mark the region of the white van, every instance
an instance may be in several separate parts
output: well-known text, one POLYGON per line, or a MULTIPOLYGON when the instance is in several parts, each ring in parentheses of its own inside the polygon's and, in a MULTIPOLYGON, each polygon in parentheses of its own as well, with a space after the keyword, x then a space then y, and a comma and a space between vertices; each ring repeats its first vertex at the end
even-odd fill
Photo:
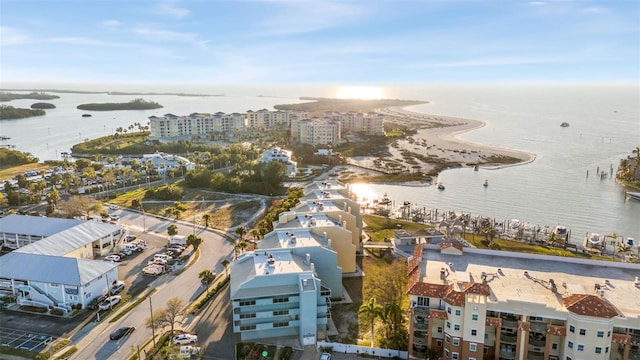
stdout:
POLYGON ((169 245, 177 245, 186 246, 186 240, 185 236, 173 235, 175 236, 171 236, 169 240, 169 245))

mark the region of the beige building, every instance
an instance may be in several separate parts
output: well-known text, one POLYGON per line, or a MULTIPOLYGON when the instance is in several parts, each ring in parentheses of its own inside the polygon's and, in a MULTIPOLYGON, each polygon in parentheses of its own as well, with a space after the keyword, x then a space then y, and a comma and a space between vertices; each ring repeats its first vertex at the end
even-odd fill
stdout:
POLYGON ((307 112, 303 111, 270 111, 266 109, 255 111, 248 110, 245 115, 247 122, 247 127, 255 129, 265 129, 263 130, 278 129, 286 130, 290 129, 292 120, 301 120, 307 118, 307 112))
POLYGON ((149 117, 151 134, 149 138, 152 140, 178 140, 183 139, 190 140, 194 138, 202 138, 225 139, 230 137, 239 132, 245 131, 245 115, 238 113, 226 114, 222 112, 218 112, 214 114, 194 113, 187 116, 179 116, 172 114, 166 114, 160 117, 154 116, 149 117))
POLYGON ((338 144, 342 142, 341 135, 341 126, 340 121, 327 118, 313 118, 311 119, 293 120, 291 123, 291 136, 293 140, 304 144, 317 145, 338 144))
POLYGON ((430 245, 416 246, 408 268, 409 277, 408 292, 410 297, 409 324, 409 358, 423 359, 425 348, 437 349, 445 359, 518 359, 523 360, 640 359, 640 267, 636 264, 610 262, 475 249, 445 243, 438 246, 430 245))
POLYGON ((335 112, 326 112, 324 117, 339 121, 340 121, 342 133, 359 133, 371 136, 385 136, 383 125, 384 116, 376 113, 369 113, 349 112, 345 113, 335 112))

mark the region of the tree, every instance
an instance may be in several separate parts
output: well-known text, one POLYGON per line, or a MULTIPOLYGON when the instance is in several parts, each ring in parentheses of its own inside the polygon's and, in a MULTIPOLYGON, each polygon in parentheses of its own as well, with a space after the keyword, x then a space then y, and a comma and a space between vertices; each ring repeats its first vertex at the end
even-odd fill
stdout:
POLYGON ((235 229, 235 233, 239 236, 239 240, 242 241, 244 236, 246 233, 246 229, 244 226, 240 226, 235 229))
POLYGON ((380 317, 381 317, 382 313, 382 307, 376 303, 376 298, 372 297, 367 303, 362 304, 359 308, 359 314, 363 314, 369 318, 371 331, 371 342, 370 346, 373 347, 374 345, 374 330, 375 320, 380 317))
POLYGON ((200 278, 202 283, 206 286, 206 290, 208 296, 209 293, 209 287, 210 283, 214 281, 216 276, 216 274, 210 270, 206 269, 208 270, 203 270, 199 273, 198 277, 200 278))
POLYGON ((260 239, 261 234, 259 229, 255 228, 251 230, 250 233, 251 234, 253 238, 253 242, 254 242, 259 239, 260 239))
POLYGON ((170 224, 167 228, 167 232, 169 236, 173 236, 178 234, 178 228, 176 224, 170 224))
POLYGON ((197 250, 200 245, 203 241, 203 239, 199 237, 194 234, 190 234, 187 236, 186 243, 186 244, 192 246, 195 252, 196 249, 197 250))
POLYGON ((208 214, 204 214, 202 217, 203 223, 204 221, 205 228, 208 228, 211 215, 207 213, 208 214))
POLYGON ((229 266, 231 262, 229 259, 226 258, 222 260, 221 263, 225 268, 226 275, 227 277, 229 276, 228 271, 229 266))
POLYGON ((433 348, 429 347, 427 347, 424 352, 425 352, 425 360, 434 360, 439 359, 440 355, 440 352, 437 350, 433 348))
POLYGON ((146 326, 150 328, 154 325, 161 328, 166 326, 170 326, 170 334, 173 335, 175 325, 178 321, 178 317, 179 317, 185 314, 185 309, 183 300, 177 297, 175 297, 168 300, 166 304, 166 307, 155 311, 153 314, 153 324, 150 317, 146 319, 146 326))

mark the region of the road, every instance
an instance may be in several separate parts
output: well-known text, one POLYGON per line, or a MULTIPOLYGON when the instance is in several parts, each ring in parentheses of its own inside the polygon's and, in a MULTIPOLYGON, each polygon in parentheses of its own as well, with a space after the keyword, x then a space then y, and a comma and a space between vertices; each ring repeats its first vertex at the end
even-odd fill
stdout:
MULTIPOLYGON (((195 233, 204 240, 200 246, 200 255, 199 259, 177 275, 172 274, 164 275, 155 280, 150 285, 158 290, 148 300, 141 304, 115 323, 111 324, 106 320, 102 323, 92 324, 83 329, 72 339, 79 349, 70 359, 128 359, 134 351, 152 337, 152 330, 145 327, 145 320, 151 315, 151 305, 154 311, 163 307, 170 298, 178 297, 186 303, 193 301, 205 290, 201 284, 197 274, 206 269, 214 271, 220 274, 224 272, 224 268, 220 263, 225 258, 230 258, 233 251, 233 245, 217 233, 198 227, 195 233), (116 329, 126 325, 132 325, 137 328, 132 334, 117 341, 109 341, 109 334, 116 329)), ((126 210, 119 210, 113 213, 120 215, 119 223, 138 229, 166 234, 168 225, 173 224, 178 225, 178 234, 185 235, 193 232, 193 225, 185 222, 170 221, 126 210)), ((163 331, 156 329, 156 336, 163 331)))

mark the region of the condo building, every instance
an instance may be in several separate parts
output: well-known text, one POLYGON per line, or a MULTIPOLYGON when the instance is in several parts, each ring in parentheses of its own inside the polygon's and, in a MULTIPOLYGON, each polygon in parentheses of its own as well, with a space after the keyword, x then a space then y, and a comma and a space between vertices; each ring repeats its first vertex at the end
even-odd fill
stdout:
POLYGON ((286 175, 289 177, 294 177, 297 172, 297 162, 292 160, 292 151, 282 149, 278 147, 273 147, 263 152, 261 159, 259 161, 266 163, 276 161, 281 163, 286 166, 286 175))
POLYGON ((337 112, 325 112, 324 116, 327 118, 340 121, 342 132, 349 133, 359 133, 371 136, 385 136, 383 125, 384 116, 376 113, 369 113, 349 112, 345 113, 337 112))
POLYGON ((313 118, 311 119, 296 120, 291 122, 291 137, 293 140, 304 144, 317 145, 338 144, 342 142, 341 135, 341 126, 339 121, 327 118, 313 118))
POLYGON ((539 360, 617 359, 622 360, 640 358, 640 269, 637 264, 621 263, 468 248, 448 243, 437 245, 417 245, 408 266, 410 307, 409 312, 409 358, 424 359, 427 348, 439 351, 445 359, 492 359, 505 360, 518 359, 539 360))
POLYGON ((194 138, 212 138, 216 140, 226 139, 236 134, 236 133, 245 131, 245 115, 238 113, 226 114, 222 112, 218 112, 214 114, 194 113, 187 116, 179 116, 172 114, 166 114, 160 117, 156 116, 149 117, 150 127, 150 140, 172 141, 179 140, 191 140, 194 138))
POLYGON ((291 123, 294 120, 299 120, 306 119, 309 114, 305 111, 270 111, 266 109, 255 111, 248 110, 246 113, 247 125, 249 128, 266 130, 273 129, 279 129, 286 130, 290 129, 291 123))

